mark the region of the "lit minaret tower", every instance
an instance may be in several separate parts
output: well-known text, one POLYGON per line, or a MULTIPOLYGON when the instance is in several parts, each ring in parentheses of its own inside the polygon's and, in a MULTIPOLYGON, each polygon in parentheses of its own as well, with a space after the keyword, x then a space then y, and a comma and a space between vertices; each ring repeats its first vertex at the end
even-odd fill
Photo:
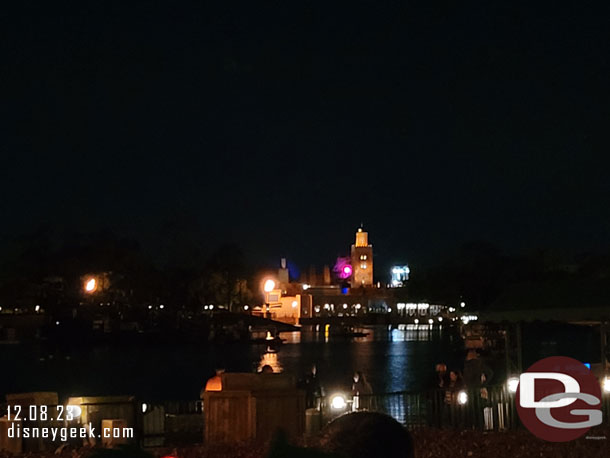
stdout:
POLYGON ((365 286, 373 286, 373 248, 368 242, 368 233, 363 230, 362 225, 356 233, 356 238, 355 243, 351 247, 351 259, 353 271, 351 283, 352 287, 365 286))

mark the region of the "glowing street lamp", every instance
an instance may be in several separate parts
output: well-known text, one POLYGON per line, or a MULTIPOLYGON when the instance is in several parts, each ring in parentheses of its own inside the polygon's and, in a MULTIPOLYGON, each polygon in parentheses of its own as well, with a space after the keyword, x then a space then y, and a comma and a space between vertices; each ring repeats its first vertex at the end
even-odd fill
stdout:
POLYGON ((266 293, 269 293, 275 289, 275 281, 271 279, 267 279, 264 283, 264 287, 263 288, 266 293))
POLYGON ((468 394, 463 390, 458 393, 457 400, 460 405, 465 405, 468 401, 468 394))
POLYGON ((517 377, 509 377, 507 381, 507 387, 509 392, 512 393, 516 393, 519 383, 519 378, 517 377))
POLYGON ((276 285, 275 281, 270 278, 264 281, 263 288, 265 298, 265 310, 264 308, 265 317, 270 318, 269 303, 269 296, 271 292, 275 289, 276 285))
POLYGON ((603 381, 602 387, 604 392, 606 393, 610 393, 610 377, 605 377, 603 381))
POLYGON ((345 396, 341 394, 334 394, 330 399, 330 405, 333 410, 342 410, 346 408, 347 406, 347 402, 345 396))
POLYGON ((97 287, 97 282, 95 278, 92 277, 86 280, 84 288, 87 293, 92 293, 96 291, 97 287))

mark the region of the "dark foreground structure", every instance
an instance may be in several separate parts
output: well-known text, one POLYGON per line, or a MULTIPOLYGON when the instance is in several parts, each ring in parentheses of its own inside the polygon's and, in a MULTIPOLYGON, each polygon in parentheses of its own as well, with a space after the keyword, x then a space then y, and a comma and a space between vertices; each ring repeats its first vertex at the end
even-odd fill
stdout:
POLYGON ((382 456, 397 458, 413 458, 413 443, 410 433, 395 420, 388 416, 379 413, 369 412, 358 412, 344 415, 339 417, 330 423, 322 430, 319 440, 319 448, 330 453, 351 458, 372 458, 382 456))
MULTIPOLYGON (((411 432, 415 458, 444 458, 448 457, 483 458, 578 458, 582 457, 599 458, 610 456, 610 430, 606 427, 591 430, 588 435, 569 443, 551 443, 538 439, 525 430, 505 432, 484 433, 476 431, 423 428, 411 432)), ((148 458, 171 456, 179 458, 276 458, 283 455, 272 455, 273 451, 272 444, 242 442, 222 445, 198 444, 176 448, 170 447, 146 450, 128 449, 125 453, 115 450, 98 450, 87 448, 67 448, 57 454, 52 451, 28 454, 32 458, 148 458)), ((281 448, 274 453, 290 451, 288 456, 296 458, 315 457, 328 457, 327 453, 308 443, 300 442, 295 445, 281 448)), ((0 458, 13 458, 9 453, 0 451, 0 458)), ((379 457, 385 456, 380 453, 379 457)))

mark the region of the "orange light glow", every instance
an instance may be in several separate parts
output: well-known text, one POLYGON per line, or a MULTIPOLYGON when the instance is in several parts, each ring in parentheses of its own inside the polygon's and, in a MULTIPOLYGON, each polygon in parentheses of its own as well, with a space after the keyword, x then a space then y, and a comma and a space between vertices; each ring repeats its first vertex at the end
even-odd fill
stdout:
POLYGON ((264 284, 264 291, 268 293, 274 290, 275 288, 275 281, 271 279, 267 279, 264 284))
POLYGON ((97 282, 95 278, 91 278, 87 280, 85 284, 85 291, 89 293, 90 293, 94 292, 97 288, 97 282))

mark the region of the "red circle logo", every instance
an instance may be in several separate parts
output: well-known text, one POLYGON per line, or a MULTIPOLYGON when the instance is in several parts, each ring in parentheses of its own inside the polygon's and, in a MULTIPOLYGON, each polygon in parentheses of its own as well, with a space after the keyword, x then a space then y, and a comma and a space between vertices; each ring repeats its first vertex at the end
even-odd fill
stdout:
POLYGON ((602 423, 600 383, 587 367, 579 361, 571 358, 558 356, 542 359, 531 366, 521 375, 516 395, 517 412, 522 422, 530 432, 542 439, 554 442, 565 442, 573 440, 583 435, 592 427, 602 423))

